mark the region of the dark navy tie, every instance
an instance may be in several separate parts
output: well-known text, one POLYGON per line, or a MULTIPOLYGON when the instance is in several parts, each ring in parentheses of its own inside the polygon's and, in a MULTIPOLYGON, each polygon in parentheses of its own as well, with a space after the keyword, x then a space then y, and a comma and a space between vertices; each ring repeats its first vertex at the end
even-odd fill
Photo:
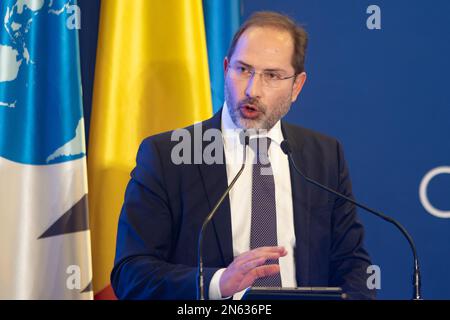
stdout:
MULTIPOLYGON (((253 164, 252 183, 252 205, 251 222, 250 249, 267 246, 277 246, 277 228, 276 213, 275 190, 274 179, 270 162, 268 156, 268 150, 271 142, 270 138, 258 138, 250 140, 250 146, 255 152, 257 162, 253 164)), ((281 287, 281 278, 280 273, 276 275, 258 279, 254 282, 253 286, 258 287, 281 287)), ((274 260, 269 260, 264 264, 279 264, 278 258, 274 260)))

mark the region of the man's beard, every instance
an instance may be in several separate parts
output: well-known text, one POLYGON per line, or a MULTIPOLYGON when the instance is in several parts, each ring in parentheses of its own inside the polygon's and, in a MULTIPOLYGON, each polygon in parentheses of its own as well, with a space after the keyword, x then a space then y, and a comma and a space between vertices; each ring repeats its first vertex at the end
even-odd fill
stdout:
POLYGON ((230 91, 227 81, 225 81, 225 98, 232 121, 237 126, 244 129, 254 129, 258 130, 260 129, 269 130, 289 111, 291 104, 291 95, 286 95, 285 99, 270 108, 262 103, 257 99, 251 98, 246 98, 238 102, 235 100, 230 91), (259 115, 257 118, 253 119, 244 118, 241 113, 241 108, 245 105, 252 105, 259 111, 259 115))

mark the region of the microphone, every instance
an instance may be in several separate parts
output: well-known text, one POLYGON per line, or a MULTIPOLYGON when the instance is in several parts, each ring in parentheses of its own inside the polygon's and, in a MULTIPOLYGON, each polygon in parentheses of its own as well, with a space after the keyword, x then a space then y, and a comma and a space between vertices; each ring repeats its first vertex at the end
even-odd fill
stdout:
POLYGON ((413 241, 411 237, 405 228, 397 221, 391 217, 384 214, 359 203, 352 199, 308 177, 297 167, 295 162, 292 156, 292 152, 288 140, 283 140, 280 146, 283 152, 287 155, 289 160, 292 164, 294 168, 306 181, 355 205, 369 212, 382 219, 395 225, 401 232, 406 238, 412 250, 414 260, 413 283, 413 300, 421 300, 421 281, 418 258, 416 248, 413 241))
POLYGON ((231 190, 238 179, 241 175, 245 167, 246 159, 246 150, 250 140, 248 132, 244 130, 240 132, 240 142, 243 146, 243 161, 242 166, 220 198, 205 219, 202 225, 202 227, 199 233, 198 248, 198 263, 197 286, 198 290, 197 295, 197 299, 201 300, 205 300, 204 285, 203 262, 203 237, 204 231, 206 227, 211 220, 222 203, 231 190))

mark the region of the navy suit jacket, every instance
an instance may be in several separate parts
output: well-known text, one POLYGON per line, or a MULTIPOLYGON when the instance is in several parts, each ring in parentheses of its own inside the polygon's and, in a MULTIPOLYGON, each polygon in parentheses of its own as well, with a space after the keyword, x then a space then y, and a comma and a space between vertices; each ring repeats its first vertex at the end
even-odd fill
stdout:
MULTIPOLYGON (((171 131, 144 139, 139 149, 136 164, 127 187, 118 227, 115 263, 111 276, 111 282, 118 299, 196 299, 197 252, 198 233, 205 218, 227 187, 226 168, 224 164, 174 164, 171 159, 172 148, 180 142, 171 140, 171 131)), ((332 195, 304 181, 291 166, 290 170, 296 242, 295 250, 296 278, 298 286, 340 286, 353 298, 373 298, 375 293, 367 288, 367 267, 371 264, 369 256, 363 246, 363 227, 357 218, 355 206, 332 195)), ((283 137, 289 140, 295 161, 303 172, 312 178, 352 198, 352 189, 348 170, 341 145, 334 139, 301 127, 282 122, 283 137)), ((208 295, 210 279, 219 268, 227 267, 233 260, 230 201, 226 198, 207 228, 204 238, 205 294, 208 295)), ((197 125, 204 131, 211 128, 221 129, 221 112, 217 112, 212 118, 197 125)), ((194 137, 194 126, 186 128, 194 137)), ((204 143, 199 146, 204 147, 210 142, 204 143)))

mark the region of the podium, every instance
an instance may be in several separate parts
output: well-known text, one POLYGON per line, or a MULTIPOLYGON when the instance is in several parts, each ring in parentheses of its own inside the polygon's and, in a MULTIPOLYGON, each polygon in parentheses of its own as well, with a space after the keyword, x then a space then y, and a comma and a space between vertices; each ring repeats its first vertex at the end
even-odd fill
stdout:
POLYGON ((344 293, 340 287, 302 287, 292 288, 270 287, 249 287, 243 296, 241 300, 345 300, 349 297, 344 293))

